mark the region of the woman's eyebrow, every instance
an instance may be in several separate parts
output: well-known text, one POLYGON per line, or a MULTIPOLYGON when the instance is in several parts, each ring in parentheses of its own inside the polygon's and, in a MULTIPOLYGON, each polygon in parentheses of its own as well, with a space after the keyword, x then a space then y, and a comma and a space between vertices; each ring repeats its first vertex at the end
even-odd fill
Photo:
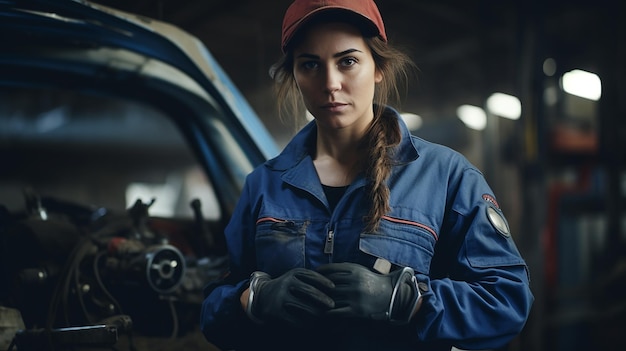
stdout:
POLYGON ((361 52, 363 51, 353 48, 351 49, 349 49, 335 54, 332 56, 336 58, 355 52, 361 52))
POLYGON ((316 59, 320 59, 320 57, 316 55, 304 53, 299 55, 295 58, 303 58, 316 59))
MULTIPOLYGON (((344 51, 338 52, 332 56, 336 58, 339 57, 355 52, 363 52, 360 50, 352 48, 344 51)), ((304 53, 301 54, 296 57, 299 58, 319 59, 320 59, 320 56, 312 54, 304 53)))

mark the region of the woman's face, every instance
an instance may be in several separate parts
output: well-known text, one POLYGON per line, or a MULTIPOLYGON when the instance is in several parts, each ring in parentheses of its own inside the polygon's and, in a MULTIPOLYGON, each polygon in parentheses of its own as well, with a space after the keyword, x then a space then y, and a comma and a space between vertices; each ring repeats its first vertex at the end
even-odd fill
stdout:
POLYGON ((371 52, 359 30, 351 25, 340 23, 326 23, 316 25, 308 29, 300 43, 294 49, 294 77, 303 97, 305 105, 310 113, 315 117, 319 127, 329 129, 354 128, 358 131, 364 131, 373 119, 373 103, 375 84, 382 80, 382 75, 376 68, 371 52))

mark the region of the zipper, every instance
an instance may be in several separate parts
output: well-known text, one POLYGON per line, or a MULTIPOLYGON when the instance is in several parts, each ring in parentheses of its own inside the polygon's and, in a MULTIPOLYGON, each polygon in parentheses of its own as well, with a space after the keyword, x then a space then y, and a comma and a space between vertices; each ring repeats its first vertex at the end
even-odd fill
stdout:
POLYGON ((324 248, 324 253, 327 254, 331 254, 333 253, 334 245, 334 232, 333 230, 329 230, 326 236, 326 238, 324 248))

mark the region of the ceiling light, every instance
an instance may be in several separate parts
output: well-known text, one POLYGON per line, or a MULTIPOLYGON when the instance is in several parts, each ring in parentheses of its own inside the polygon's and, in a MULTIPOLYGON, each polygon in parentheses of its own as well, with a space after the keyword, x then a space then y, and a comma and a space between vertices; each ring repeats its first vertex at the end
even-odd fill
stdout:
POLYGON ((601 80, 596 74, 577 69, 564 73, 561 79, 563 90, 569 94, 595 101, 599 100, 601 96, 601 80))
POLYGON ((557 67, 556 65, 556 61, 552 58, 547 58, 543 63, 543 71, 546 76, 553 76, 556 72, 557 67))
POLYGON ((521 102, 517 97, 510 95, 502 93, 493 93, 487 100, 487 107, 489 111, 495 115, 506 118, 510 119, 515 120, 519 119, 521 115, 521 102))
POLYGON ((457 115, 465 125, 469 128, 477 130, 481 130, 485 129, 487 120, 485 111, 481 108, 476 106, 470 105, 460 105, 456 111, 457 115))
POLYGON ((413 131, 417 130, 421 127, 423 123, 423 119, 419 115, 412 113, 401 113, 401 117, 402 117, 409 130, 413 131))

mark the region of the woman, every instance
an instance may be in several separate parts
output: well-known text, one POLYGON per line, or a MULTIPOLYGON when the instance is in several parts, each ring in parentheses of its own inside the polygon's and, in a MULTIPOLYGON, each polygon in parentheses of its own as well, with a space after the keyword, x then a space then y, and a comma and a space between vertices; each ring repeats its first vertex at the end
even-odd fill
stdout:
POLYGON ((230 274, 224 281, 208 288, 202 311, 202 330, 209 341, 225 350, 450 350, 452 346, 476 349, 500 348, 523 329, 532 303, 527 268, 510 235, 508 225, 490 189, 480 172, 457 152, 412 136, 395 110, 387 106, 387 98, 397 93, 397 81, 411 65, 409 58, 388 45, 384 25, 375 3, 370 0, 295 0, 284 16, 282 42, 284 57, 272 70, 278 86, 279 102, 298 113, 301 102, 315 118, 293 138, 280 155, 257 168, 248 177, 240 199, 225 233, 230 255, 230 274))

